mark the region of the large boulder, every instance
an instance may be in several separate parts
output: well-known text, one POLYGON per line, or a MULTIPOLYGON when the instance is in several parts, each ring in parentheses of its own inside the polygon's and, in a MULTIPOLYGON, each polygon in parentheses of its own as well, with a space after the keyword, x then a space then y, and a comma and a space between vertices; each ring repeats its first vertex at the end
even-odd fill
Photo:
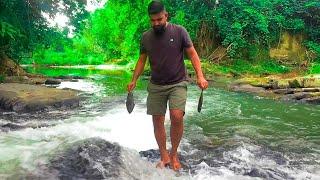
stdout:
POLYGON ((81 99, 77 95, 77 91, 68 90, 64 90, 52 88, 44 87, 46 86, 24 84, 12 83, 6 83, 4 84, 0 84, 0 108, 5 110, 18 112, 35 111, 43 110, 49 107, 58 108, 65 107, 69 108, 78 107, 81 99))
POLYGON ((51 172, 55 172, 59 179, 117 179, 120 174, 120 168, 122 167, 121 154, 121 148, 118 144, 113 144, 102 139, 96 138, 92 138, 80 141, 73 144, 68 148, 62 152, 58 153, 51 161, 50 159, 49 170, 51 172))
POLYGON ((57 85, 61 84, 61 80, 60 79, 56 79, 50 78, 46 80, 45 83, 47 85, 57 85))

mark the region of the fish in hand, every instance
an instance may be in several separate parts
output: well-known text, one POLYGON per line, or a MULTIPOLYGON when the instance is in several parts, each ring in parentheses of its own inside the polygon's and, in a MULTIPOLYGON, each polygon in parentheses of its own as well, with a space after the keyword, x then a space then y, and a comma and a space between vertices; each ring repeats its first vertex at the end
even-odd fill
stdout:
POLYGON ((197 109, 199 113, 201 112, 203 101, 203 91, 202 89, 199 99, 198 104, 198 108, 197 109))
POLYGON ((127 96, 126 105, 127 109, 129 113, 130 114, 133 110, 135 105, 134 101, 133 94, 132 92, 129 92, 127 96))

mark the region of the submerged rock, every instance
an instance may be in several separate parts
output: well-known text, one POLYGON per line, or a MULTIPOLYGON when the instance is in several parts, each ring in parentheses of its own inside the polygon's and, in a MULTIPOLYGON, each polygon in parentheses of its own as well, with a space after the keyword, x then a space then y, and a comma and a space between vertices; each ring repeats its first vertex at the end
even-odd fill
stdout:
POLYGON ((69 148, 62 152, 56 157, 51 160, 49 166, 49 171, 55 174, 60 179, 117 179, 120 174, 120 170, 122 163, 120 156, 121 152, 121 148, 119 145, 110 143, 102 139, 96 138, 91 138, 83 141, 79 141, 74 144, 69 148))

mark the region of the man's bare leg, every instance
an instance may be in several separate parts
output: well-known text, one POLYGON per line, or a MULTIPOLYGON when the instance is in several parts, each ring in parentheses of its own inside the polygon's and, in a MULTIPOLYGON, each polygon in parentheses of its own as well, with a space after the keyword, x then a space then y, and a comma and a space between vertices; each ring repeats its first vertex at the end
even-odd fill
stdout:
POLYGON ((161 158, 161 160, 157 165, 156 167, 159 168, 164 168, 165 166, 170 164, 170 158, 168 152, 166 148, 166 134, 164 125, 165 117, 164 115, 154 115, 152 116, 153 118, 154 132, 157 143, 158 144, 161 158))
POLYGON ((171 165, 172 169, 176 171, 180 169, 181 167, 181 165, 178 157, 177 150, 181 140, 183 133, 183 118, 184 112, 180 110, 175 109, 171 109, 173 110, 170 110, 170 116, 171 122, 170 135, 172 146, 172 147, 170 155, 171 165))

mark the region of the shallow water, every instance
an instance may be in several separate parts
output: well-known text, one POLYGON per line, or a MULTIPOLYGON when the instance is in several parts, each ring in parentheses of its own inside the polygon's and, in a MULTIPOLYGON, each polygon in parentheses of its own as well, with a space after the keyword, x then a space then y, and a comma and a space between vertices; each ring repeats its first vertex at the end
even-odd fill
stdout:
MULTIPOLYGON (((157 148, 150 116, 146 115, 146 93, 145 88, 147 81, 140 81, 134 95, 136 102, 135 108, 131 114, 127 113, 125 105, 126 93, 124 88, 130 76, 119 76, 107 71, 100 71, 84 75, 91 79, 62 83, 60 88, 72 88, 84 90, 83 95, 90 97, 79 110, 75 110, 65 119, 50 118, 43 120, 54 125, 38 128, 27 128, 19 130, 6 132, 0 132, 0 179, 7 178, 27 177, 31 172, 41 174, 41 167, 48 163, 58 150, 62 150, 68 145, 77 141, 93 137, 99 137, 108 141, 118 143, 124 148, 122 156, 125 167, 121 175, 121 179, 260 179, 320 179, 320 106, 297 104, 276 101, 247 94, 230 92, 222 88, 211 87, 204 92, 204 101, 201 113, 197 113, 197 104, 200 93, 199 89, 193 85, 189 85, 187 107, 185 119, 185 133, 179 151, 184 158, 188 168, 177 174, 168 169, 164 170, 155 169, 155 163, 140 157, 138 152, 157 148)), ((166 126, 169 131, 170 120, 166 115, 166 126)), ((30 122, 37 123, 38 120, 29 119, 30 122)), ((3 113, 0 117, 3 122, 3 113)))

